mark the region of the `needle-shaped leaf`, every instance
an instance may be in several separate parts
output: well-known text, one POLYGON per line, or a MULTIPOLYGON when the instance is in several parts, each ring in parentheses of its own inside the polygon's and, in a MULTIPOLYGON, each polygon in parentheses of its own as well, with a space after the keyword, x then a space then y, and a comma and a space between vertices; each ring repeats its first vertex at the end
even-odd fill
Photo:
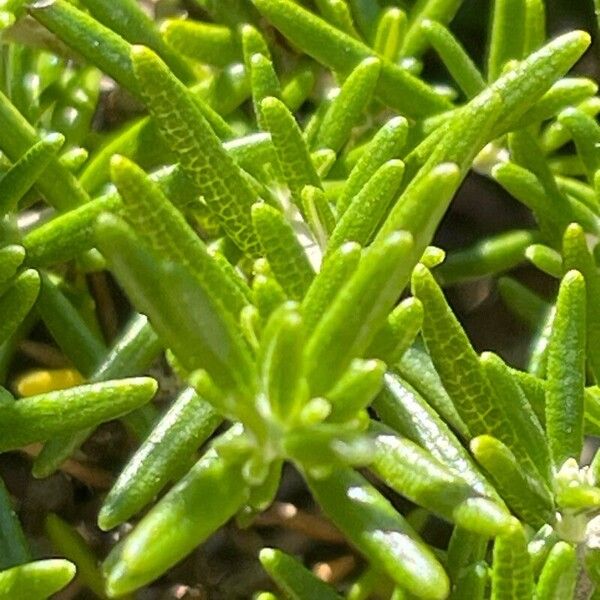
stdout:
POLYGON ((302 300, 314 277, 314 272, 306 254, 292 227, 285 217, 283 213, 265 203, 258 203, 252 207, 252 218, 257 235, 265 255, 276 279, 290 298, 297 300, 302 300))
POLYGON ((165 571, 178 562, 233 516, 247 498, 248 491, 241 478, 238 461, 230 462, 216 455, 215 451, 208 451, 192 468, 144 517, 124 540, 111 551, 104 564, 107 581, 107 590, 110 596, 122 595, 137 589, 161 576, 165 571))
POLYGON ((55 157, 64 143, 64 137, 60 134, 50 134, 35 144, 17 161, 0 181, 0 215, 13 211, 17 208, 18 203, 29 189, 33 186, 45 170, 51 159, 55 157))
POLYGON ((487 563, 481 561, 470 565, 465 568, 461 572, 456 579, 454 586, 452 595, 450 596, 451 600, 459 600, 463 599, 476 600, 482 600, 484 599, 489 577, 487 563))
POLYGON ((466 440, 469 436, 468 431, 458 414, 442 383, 429 355, 420 344, 413 344, 403 355, 400 361, 394 365, 395 370, 405 382, 409 383, 444 420, 448 424, 466 440))
POLYGON ((26 539, 13 505, 8 491, 3 481, 0 478, 0 569, 7 569, 28 562, 31 558, 31 553, 26 539))
POLYGON ((534 585, 531 564, 527 549, 525 533, 521 525, 516 525, 511 533, 500 536, 496 539, 493 552, 492 585, 492 591, 491 596, 492 600, 522 600, 534 598, 534 585))
POLYGON ((305 186, 302 191, 301 196, 303 213, 308 224, 318 244, 323 248, 327 245, 327 240, 335 227, 335 217, 331 206, 323 190, 313 186, 305 186))
POLYGON ((451 21, 462 3, 462 0, 419 0, 413 7, 410 13, 410 24, 404 42, 402 49, 402 56, 419 57, 427 47, 427 39, 421 35, 420 27, 422 22, 427 19, 435 20, 445 25, 451 21))
POLYGON ((421 328, 423 317, 423 307, 418 299, 411 297, 401 302, 389 315, 386 323, 378 332, 364 355, 373 358, 379 358, 391 366, 395 365, 412 344, 421 328))
POLYGON ((148 246, 165 260, 181 263, 192 270, 206 290, 212 291, 226 309, 236 317, 247 302, 245 297, 228 275, 208 252, 203 242, 187 223, 183 216, 164 195, 157 184, 153 182, 139 167, 124 157, 114 156, 111 162, 112 178, 120 193, 123 201, 122 215, 135 229, 140 237, 148 246))
POLYGON ((264 330, 259 351, 259 366, 262 382, 262 386, 272 411, 283 422, 293 422, 306 398, 307 392, 307 385, 303 375, 303 351, 304 333, 301 315, 298 310, 299 306, 295 303, 286 303, 272 314, 264 330))
POLYGON ((600 166, 600 128, 595 119, 587 115, 582 111, 575 108, 568 108, 559 115, 558 121, 569 130, 577 148, 577 152, 583 163, 589 180, 593 181, 594 175, 600 166))
POLYGON ((494 4, 490 45, 488 53, 487 68, 489 81, 495 81, 501 74, 506 63, 515 59, 520 60, 523 56, 525 44, 526 6, 526 0, 495 0, 494 4))
POLYGON ((104 587, 104 580, 96 557, 81 534, 74 528, 55 514, 51 513, 46 517, 45 530, 47 535, 55 549, 61 555, 73 562, 77 570, 77 580, 91 590, 98 598, 106 598, 104 587))
POLYGON ((258 245, 251 222, 250 211, 252 205, 257 199, 255 192, 250 188, 239 168, 223 148, 218 138, 203 115, 197 103, 182 83, 177 80, 157 55, 147 48, 134 46, 131 53, 134 73, 142 95, 167 144, 176 155, 184 171, 199 188, 210 211, 216 216, 226 232, 241 249, 254 257, 258 251, 258 245))
POLYGON ((398 232, 369 247, 356 270, 338 293, 327 311, 313 332, 306 346, 306 370, 312 394, 317 395, 325 393, 340 377, 352 359, 360 357, 384 322, 407 282, 412 264, 411 259, 413 248, 411 236, 403 232, 398 232))
POLYGON ((38 295, 40 286, 40 279, 37 271, 29 269, 20 274, 0 297, 0 315, 2 315, 2 321, 0 324, 0 343, 4 343, 16 330, 22 321, 27 315, 31 309, 38 295))
POLYGON ((491 537, 507 532, 513 525, 514 518, 503 508, 481 497, 476 490, 463 479, 455 474, 428 452, 409 440, 400 438, 384 428, 373 425, 372 430, 375 442, 375 449, 372 463, 368 466, 377 476, 393 489, 413 502, 428 509, 450 521, 455 521, 464 528, 491 537), (476 519, 466 518, 465 506, 480 503, 480 516, 476 519))
POLYGON ((2 286, 16 274, 17 270, 25 258, 25 251, 23 246, 12 244, 0 248, 0 286, 2 286))
POLYGON ((281 94, 281 86, 273 65, 270 59, 260 53, 256 53, 246 59, 247 68, 249 72, 253 105, 258 124, 261 129, 265 129, 261 109, 261 103, 265 98, 270 97, 280 98, 281 94))
POLYGON ((384 379, 385 387, 374 403, 374 409, 385 424, 430 452, 437 459, 462 478, 481 494, 501 503, 499 496, 495 490, 478 470, 468 453, 448 426, 414 389, 395 374, 387 373, 384 379))
POLYGON ((535 527, 540 527, 545 523, 554 519, 554 509, 553 500, 548 488, 531 479, 522 468, 512 452, 500 441, 490 435, 482 435, 471 440, 470 445, 471 450, 476 459, 490 475, 503 498, 514 512, 526 522, 535 527))
POLYGON ((260 562, 271 577, 284 592, 290 600, 303 600, 307 598, 318 598, 324 600, 341 600, 341 596, 336 593, 334 589, 319 579, 301 564, 298 560, 283 552, 272 548, 264 548, 259 555, 260 562))
POLYGON ((186 388, 177 398, 124 468, 105 500, 98 517, 99 526, 104 530, 112 529, 136 514, 152 500, 168 482, 172 475, 188 465, 193 454, 212 433, 221 421, 212 406, 191 388, 186 388))
POLYGON ((550 552, 540 575, 538 583, 536 587, 536 597, 540 600, 559 600, 563 598, 569 598, 573 597, 577 581, 578 571, 577 557, 575 549, 570 544, 561 541, 556 544, 550 552))
POLYGON ((299 205, 301 199, 300 194, 305 185, 321 187, 320 179, 311 160, 310 154, 299 128, 293 116, 281 101, 273 97, 267 97, 260 103, 260 111, 265 127, 270 134, 275 151, 279 168, 291 192, 293 201, 299 205))
POLYGON ((563 261, 561 255, 557 251, 550 247, 543 244, 533 244, 526 249, 525 254, 526 258, 541 271, 555 278, 560 279, 563 273, 563 261))
POLYGON ((63 588, 75 577, 76 569, 75 564, 63 559, 48 559, 35 561, 27 564, 14 567, 4 571, 0 571, 0 595, 16 600, 30 600, 34 598, 48 598, 63 588))
POLYGON ((458 40, 452 34, 448 29, 436 21, 426 19, 421 22, 420 26, 426 37, 440 57, 452 77, 468 98, 475 96, 485 88, 485 82, 481 74, 458 40))
POLYGON ((288 299, 284 291, 280 285, 271 274, 266 274, 260 273, 255 276, 252 284, 253 300, 254 305, 258 308, 260 316, 264 319, 268 319, 271 313, 288 299))
POLYGON ((449 253, 443 264, 435 271, 437 279, 444 285, 448 285, 477 278, 496 274, 511 269, 523 261, 526 248, 539 239, 539 235, 536 231, 528 230, 513 230, 483 239, 472 246, 464 249, 449 253))
POLYGON ((103 215, 95 228, 99 247, 108 260, 117 278, 136 306, 149 317, 154 329, 185 367, 191 371, 200 368, 206 369, 217 385, 229 390, 236 388, 244 394, 254 385, 254 371, 249 352, 239 334, 237 324, 215 299, 197 283, 191 271, 184 266, 162 261, 142 246, 139 239, 123 221, 108 215, 103 215))
POLYGON ((589 251, 584 232, 580 225, 573 223, 566 228, 563 241, 564 272, 574 269, 578 270, 583 276, 585 280, 586 296, 586 359, 589 363, 596 381, 600 383, 600 349, 597 344, 600 339, 600 316, 594 308, 600 299, 600 277, 593 257, 589 251))
POLYGON ((357 125, 372 96, 380 74, 380 61, 376 58, 367 58, 357 65, 344 82, 338 93, 329 105, 321 123, 313 144, 314 148, 329 148, 338 152, 350 137, 353 127, 357 125))
POLYGON ((459 527, 455 527, 453 531, 448 544, 447 559, 447 571, 451 577, 452 581, 457 581, 460 575, 468 566, 481 561, 486 557, 489 539, 484 536, 478 535, 459 527))
POLYGON ((181 57, 170 46, 168 36, 166 41, 158 31, 154 22, 135 0, 121 0, 117 5, 110 0, 84 0, 81 4, 99 21, 131 43, 142 44, 152 49, 160 55, 178 77, 185 81, 193 79, 193 72, 181 57))
POLYGON ((307 477, 308 484, 315 498, 324 511, 357 549, 364 554, 402 587, 429 600, 441 600, 449 594, 449 582, 446 574, 430 549, 420 539, 404 519, 380 493, 359 474, 347 468, 342 468, 321 479, 307 477))
POLYGON ((60 434, 74 432, 121 416, 141 406, 149 401, 157 390, 157 384, 152 378, 133 378, 94 384, 90 384, 22 399, 9 405, 1 405, 0 410, 1 415, 0 434, 0 450, 15 449, 37 441, 43 441, 60 434))
POLYGON ((354 37, 358 37, 357 32, 355 31, 350 10, 346 0, 315 0, 316 5, 323 16, 324 19, 342 31, 354 37))
POLYGON ((330 237, 327 247, 328 255, 345 242, 354 241, 366 247, 385 216, 401 185, 404 172, 404 164, 399 160, 390 160, 382 165, 365 184, 357 195, 352 200, 336 225, 330 237))
POLYGON ((383 376, 385 372, 385 364, 377 360, 368 360, 354 359, 345 373, 334 387, 327 393, 327 399, 331 405, 331 412, 327 420, 339 422, 356 417, 360 410, 367 408, 379 392, 383 384, 383 376))
POLYGON ((398 60, 400 49, 403 43, 407 27, 407 17, 405 12, 399 8, 395 7, 389 7, 382 11, 378 23, 373 44, 373 48, 377 54, 393 62, 398 60))
POLYGON ((395 117, 391 119, 376 132, 349 175, 337 203, 338 213, 342 215, 354 198, 380 167, 388 161, 399 158, 406 141, 408 129, 408 122, 402 117, 395 117))
POLYGON ((583 428, 585 369, 586 286, 582 275, 577 271, 569 271, 562 280, 559 290, 553 327, 548 350, 547 382, 546 389, 546 428, 554 465, 558 468, 569 458, 579 459, 583 443, 583 428))
MULTIPOLYGON (((319 62, 338 72, 347 75, 364 59, 374 54, 370 48, 348 35, 340 31, 290 0, 253 0, 254 4, 269 21, 296 45, 319 62)), ((449 102, 440 96, 430 87, 400 67, 383 59, 376 95, 397 111, 410 117, 419 117, 440 112, 450 107, 449 102)))
POLYGON ((339 291, 345 284, 358 266, 361 256, 361 246, 349 241, 338 248, 321 267, 320 271, 313 280, 303 300, 302 307, 306 332, 310 333, 321 319, 339 291))

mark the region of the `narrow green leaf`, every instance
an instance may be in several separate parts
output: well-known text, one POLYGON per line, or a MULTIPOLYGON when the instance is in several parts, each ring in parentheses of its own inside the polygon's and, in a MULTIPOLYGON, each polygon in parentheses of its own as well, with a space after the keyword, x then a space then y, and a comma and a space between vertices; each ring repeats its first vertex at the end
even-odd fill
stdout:
POLYGON ((418 444, 468 483, 482 495, 488 497, 501 504, 502 501, 495 490, 479 471, 468 453, 448 426, 413 388, 396 375, 387 373, 384 379, 385 383, 383 391, 376 399, 373 406, 382 421, 400 434, 418 444))
POLYGON ((361 256, 361 247, 353 242, 349 242, 340 246, 321 267, 320 271, 313 280, 303 300, 302 309, 307 334, 311 332, 324 315, 339 291, 357 269, 361 256))
POLYGON ((585 370, 585 336, 586 286, 582 275, 576 271, 569 271, 562 280, 558 295, 556 313, 548 350, 547 384, 546 389, 546 428, 554 465, 558 468, 569 458, 579 459, 583 443, 583 429, 585 370))
POLYGON ((323 18, 337 28, 353 37, 359 37, 355 30, 347 0, 315 0, 316 5, 323 16, 323 18))
POLYGON ((545 523, 554 519, 554 508, 553 499, 549 489, 532 480, 522 468, 510 449, 497 439, 488 435, 482 435, 471 440, 470 445, 471 450, 476 459, 489 473, 503 498, 514 512, 526 522, 537 528, 541 527, 545 523))
POLYGON ((534 598, 534 585, 531 564, 527 549, 525 533, 521 526, 517 525, 511 533, 498 537, 494 545, 492 569, 492 600, 522 600, 534 598))
POLYGON ((334 251, 345 242, 354 241, 365 247, 368 244, 384 218, 401 185, 404 172, 404 164, 399 160, 390 160, 379 167, 350 203, 333 230, 327 246, 327 255, 334 251))
POLYGON ((526 56, 540 48, 544 43, 546 39, 546 22, 545 5, 544 0, 526 0, 526 15, 525 30, 524 55, 526 56))
POLYGON ((528 230, 513 230, 483 239, 470 247, 449 253, 443 264, 435 271, 437 280, 443 285, 449 285, 468 280, 497 274, 511 269, 523 261, 526 249, 540 238, 536 231, 528 230))
POLYGON ((270 266, 277 280, 289 297, 296 300, 302 300, 314 277, 314 273, 307 256, 292 227, 280 211, 264 203, 259 203, 252 206, 252 218, 257 235, 270 266))
POLYGON ((98 597, 103 599, 107 597, 104 590, 104 580, 95 556, 79 532, 55 514, 51 513, 46 517, 45 526, 45 531, 56 551, 73 562, 77 570, 77 580, 88 588, 98 597))
POLYGON ((37 271, 29 269, 20 274, 9 287, 0 297, 0 313, 2 316, 2 321, 0 324, 0 343, 4 343, 16 330, 19 325, 29 312, 34 304, 38 295, 40 286, 40 279, 37 271))
POLYGON ((451 595, 449 596, 450 600, 483 600, 485 595, 487 585, 489 576, 487 563, 480 561, 467 567, 458 576, 451 595))
POLYGON ((132 49, 133 70, 142 95, 166 142, 176 155, 184 171, 199 188, 209 209, 219 220, 226 232, 241 249, 254 257, 259 251, 251 221, 250 208, 257 198, 231 157, 225 151, 196 102, 185 87, 170 72, 164 63, 149 49, 135 45, 132 49))
POLYGON ((407 17, 404 11, 396 7, 389 7, 382 11, 378 22, 373 44, 373 48, 377 54, 392 62, 396 62, 406 34, 407 26, 407 17))
POLYGON ((526 4, 525 0, 494 0, 494 4, 490 44, 488 54, 487 69, 489 81, 495 81, 502 74, 505 64, 511 60, 520 60, 523 56, 525 45, 526 4))
POLYGON ((0 248, 0 286, 2 286, 14 276, 25 258, 26 253, 23 246, 11 244, 0 248))
POLYGON ((205 367, 217 385, 229 390, 236 388, 244 393, 254 386, 254 372, 248 350, 240 337, 237 325, 232 318, 195 280, 190 270, 184 266, 162 261, 145 249, 129 227, 115 217, 105 215, 100 218, 96 227, 96 235, 100 249, 107 258, 116 276, 137 307, 148 316, 158 334, 189 371, 205 367))
POLYGON ((250 74, 250 80, 254 110, 259 126, 262 130, 268 127, 263 123, 263 118, 261 108, 261 103, 265 98, 270 97, 281 98, 281 86, 272 62, 264 54, 255 53, 247 59, 247 68, 250 74))
MULTIPOLYGON (((292 42, 319 62, 340 73, 347 75, 363 60, 373 54, 370 48, 348 35, 338 30, 300 6, 288 0, 253 0, 254 4, 266 18, 292 42)), ((381 72, 376 92, 378 97, 402 114, 414 118, 440 112, 451 107, 449 103, 427 85, 400 67, 386 60, 382 60, 381 72)))
POLYGON ((378 130, 366 147, 360 158, 350 173, 337 203, 338 214, 342 215, 355 197, 381 166, 390 160, 399 158, 406 141, 408 129, 408 122, 402 117, 394 117, 378 130))
POLYGON ((563 261, 561 255, 555 250, 543 244, 533 244, 526 248, 525 255, 528 260, 539 269, 549 275, 558 279, 563 275, 563 261))
POLYGON ((7 569, 22 564, 27 563, 31 558, 31 553, 25 536, 16 513, 13 507, 9 493, 3 481, 0 478, 0 569, 7 569))
POLYGON ((498 282, 498 287, 501 297, 510 309, 532 330, 537 330, 543 321, 551 306, 548 302, 516 280, 508 277, 501 277, 498 282))
POLYGON ((412 265, 411 257, 413 249, 411 236, 401 232, 392 235, 370 247, 354 273, 337 294, 331 305, 314 330, 306 346, 307 374, 313 396, 324 393, 337 381, 352 359, 362 355, 372 340, 378 328, 383 325, 390 310, 397 300, 407 281, 412 265))
POLYGON ((576 108, 568 108, 559 115, 558 121, 568 129, 576 145, 578 154, 583 162, 589 180, 593 182, 595 173, 600 167, 600 127, 594 119, 576 108))
POLYGON ((341 600, 341 596, 336 593, 334 589, 319 579, 301 564, 298 560, 283 552, 272 548, 264 548, 259 555, 260 562, 271 577, 284 592, 290 600, 302 600, 306 598, 316 598, 324 600, 341 600))
POLYGON ((317 242, 322 249, 326 247, 328 239, 335 227, 336 221, 332 208, 323 190, 313 186, 305 186, 301 193, 302 207, 305 218, 317 242))
POLYGON ((0 181, 0 216, 17 209, 18 203, 29 189, 33 186, 45 170, 51 159, 56 157, 65 140, 61 134, 50 134, 35 144, 17 161, 0 181))
MULTIPOLYGON (((471 565, 484 560, 486 558, 489 539, 485 537, 471 532, 459 527, 455 527, 452 532, 448 545, 447 558, 447 570, 453 582, 457 581, 462 573, 471 565)), ((463 600, 460 596, 458 600, 463 600)))
POLYGON ((66 586, 75 577, 76 567, 71 562, 61 559, 49 559, 35 561, 27 564, 14 567, 5 571, 0 571, 0 595, 16 600, 30 600, 34 598, 46 598, 54 594, 66 586))
POLYGON ((9 405, 1 405, 0 410, 2 417, 0 423, 0 450, 16 449, 34 442, 47 440, 59 434, 74 432, 121 416, 147 403, 156 392, 157 384, 152 378, 133 378, 86 385, 26 398, 9 405))
POLYGON ((472 98, 481 92, 485 87, 485 82, 482 75, 460 43, 447 28, 435 21, 424 19, 420 25, 422 31, 437 53, 453 78, 467 97, 472 98))
POLYGON ((558 542, 552 549, 545 563, 536 588, 536 597, 540 600, 557 600, 573 597, 577 581, 578 568, 576 552, 572 546, 565 542, 558 542))
POLYGON ((438 600, 445 599, 449 592, 449 581, 443 569, 427 545, 422 542, 404 519, 383 496, 360 475, 347 468, 337 469, 324 479, 307 478, 311 492, 324 511, 357 549, 368 557, 401 586, 425 599, 438 600))
POLYGON ((293 116, 281 101, 271 96, 263 100, 260 105, 260 111, 265 127, 270 134, 275 151, 279 168, 291 192, 293 201, 299 206, 301 201, 301 190, 307 185, 321 187, 320 179, 312 163, 308 149, 297 124, 293 116))
POLYGON ((313 144, 314 148, 329 148, 338 152, 349 139, 353 128, 358 124, 363 113, 370 101, 380 74, 381 64, 377 58, 367 58, 357 65, 348 76, 341 87, 338 93, 329 105, 321 123, 313 144))
POLYGON ((372 426, 375 443, 372 463, 368 467, 390 487, 413 502, 451 521, 456 521, 463 527, 474 532, 491 537, 507 532, 513 525, 514 518, 503 508, 481 498, 476 490, 463 479, 452 472, 428 452, 409 440, 400 438, 383 428, 372 426), (474 502, 487 502, 487 506, 480 506, 479 518, 466 518, 465 507, 474 502))
POLYGON ((164 39, 157 29, 155 23, 146 13, 136 0, 121 0, 116 4, 110 0, 83 0, 82 4, 99 21, 131 43, 142 44, 152 49, 163 58, 176 75, 184 81, 192 80, 194 76, 192 70, 178 54, 169 46, 170 42, 169 38, 164 39))
POLYGON ((144 517, 127 537, 111 551, 104 564, 108 594, 112 597, 129 593, 156 579, 184 557, 235 514, 247 497, 247 488, 242 482, 238 464, 218 457, 214 451, 209 451, 144 517))
POLYGON ((112 178, 120 193, 123 201, 122 215, 138 233, 140 239, 165 260, 176 262, 186 266, 192 271, 206 290, 210 290, 229 311, 237 318, 241 309, 247 304, 245 295, 240 292, 237 286, 208 252, 203 242, 187 223, 182 215, 165 196, 157 185, 136 165, 124 157, 114 156, 111 162, 112 178))
POLYGON ((171 478, 173 474, 188 466, 191 456, 212 433, 222 420, 209 403, 198 395, 192 388, 186 388, 177 398, 124 468, 105 500, 98 517, 99 526, 105 531, 113 528, 129 519, 145 507, 161 490, 171 478))

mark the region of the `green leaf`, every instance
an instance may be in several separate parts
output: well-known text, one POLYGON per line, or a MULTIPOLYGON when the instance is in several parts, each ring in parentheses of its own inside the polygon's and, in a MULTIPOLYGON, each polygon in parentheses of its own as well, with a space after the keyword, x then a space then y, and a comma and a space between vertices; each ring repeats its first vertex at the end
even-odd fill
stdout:
POLYGON ((327 311, 317 325, 306 345, 306 371, 313 396, 323 394, 338 380, 352 359, 362 356, 378 329, 383 325, 388 314, 400 295, 408 279, 412 264, 411 257, 413 249, 411 236, 401 232, 392 235, 370 247, 346 284, 341 288, 327 311))
POLYGON ((378 23, 373 44, 373 48, 377 54, 392 62, 396 62, 399 57, 399 53, 405 37, 407 28, 407 17, 404 11, 396 7, 389 7, 382 11, 378 23))
POLYGON ((492 600, 528 600, 534 598, 534 585, 531 564, 527 550, 525 533, 521 525, 516 525, 511 533, 498 537, 494 543, 492 570, 492 600))
POLYGON ((390 120, 377 131, 348 176, 341 194, 337 202, 338 213, 342 216, 355 197, 380 167, 390 160, 399 158, 406 141, 408 129, 408 122, 402 117, 395 117, 390 120))
POLYGON ((210 404, 191 388, 186 388, 177 398, 124 468, 105 500, 98 516, 99 526, 105 531, 111 529, 128 520, 151 502, 172 477, 173 473, 177 473, 189 465, 190 457, 208 438, 220 423, 221 419, 210 404))
POLYGON ((558 121, 568 129, 576 145, 578 154, 583 162, 589 180, 593 181, 595 172, 600 168, 600 128, 594 119, 583 112, 575 108, 568 108, 559 115, 558 121))
POLYGON ((464 599, 475 600, 482 600, 484 599, 489 576, 487 563, 480 561, 466 567, 458 576, 449 600, 460 600, 464 599))
POLYGON ((479 496, 478 492, 463 479, 455 474, 428 452, 409 440, 399 438, 384 428, 373 425, 372 430, 375 441, 375 451, 369 468, 390 487, 413 502, 451 521, 455 521, 464 528, 491 537, 507 532, 513 525, 514 518, 503 508, 479 496), (469 505, 479 511, 478 518, 467 517, 469 505))
POLYGON ((226 232, 241 250, 255 257, 258 251, 258 245, 251 222, 250 211, 252 205, 257 199, 255 192, 250 188, 239 168, 225 151, 216 135, 205 118, 199 104, 190 94, 183 84, 176 79, 161 60, 149 49, 135 45, 131 52, 134 73, 142 95, 167 144, 176 155, 184 171, 199 188, 209 209, 217 218, 226 232))
POLYGON ((424 18, 420 25, 422 31, 441 59, 452 77, 468 98, 474 97, 485 88, 485 82, 481 74, 460 43, 446 27, 435 21, 424 18))
POLYGON ((13 244, 0 248, 0 286, 2 287, 16 274, 17 270, 25 258, 26 252, 22 246, 13 244))
POLYGON ((321 188, 320 179, 311 160, 308 148, 302 137, 300 130, 293 116, 282 102, 276 98, 269 97, 262 100, 260 107, 260 113, 266 129, 270 134, 275 151, 278 166, 290 190, 294 203, 300 206, 302 190, 306 184, 321 188))
MULTIPOLYGON (((253 0, 254 4, 265 17, 286 37, 301 49, 319 62, 344 75, 348 74, 363 60, 373 55, 370 48, 348 35, 340 31, 290 0, 253 0)), ((383 59, 376 95, 399 113, 414 118, 436 113, 450 108, 449 103, 435 92, 432 88, 393 63, 383 59)))
POLYGON ((26 563, 31 559, 31 553, 28 544, 16 513, 13 506, 9 493, 3 481, 0 478, 0 569, 7 569, 14 566, 26 563))
POLYGON ((188 224, 183 216, 164 195, 158 186, 136 165, 124 157, 114 156, 111 162, 112 178, 120 193, 123 203, 123 209, 120 213, 138 233, 141 240, 161 258, 184 265, 190 269, 204 288, 211 291, 234 317, 238 316, 240 311, 247 303, 246 296, 240 292, 237 286, 208 252, 203 242, 188 224))
POLYGON ((252 218, 259 241, 275 277, 288 296, 295 300, 302 300, 308 289, 314 277, 314 272, 306 254, 292 227, 280 211, 264 203, 257 203, 252 208, 252 218))
POLYGON ((418 444, 469 484, 483 496, 487 496, 498 503, 502 502, 497 493, 477 468, 468 453, 448 426, 413 388, 396 375, 387 373, 384 379, 385 384, 382 392, 375 401, 373 406, 382 421, 400 434, 418 444))
POLYGON ((562 280, 559 291, 556 312, 548 350, 547 382, 546 391, 546 430, 555 467, 559 468, 569 458, 579 459, 583 444, 584 387, 585 383, 585 333, 586 287, 582 275, 576 271, 569 271, 562 280))
POLYGON ((324 511, 357 549, 364 554, 396 582, 409 591, 425 599, 436 600, 446 598, 449 591, 449 581, 443 569, 428 546, 423 543, 404 519, 383 496, 360 475, 349 469, 339 469, 323 479, 306 478, 312 493, 324 511))
POLYGON ((379 60, 375 58, 367 58, 357 65, 347 77, 336 96, 327 108, 313 144, 313 148, 329 148, 338 152, 349 139, 352 132, 352 128, 358 124, 363 112, 369 104, 380 74, 381 65, 379 60))
POLYGON ((543 244, 533 244, 526 248, 525 255, 528 260, 541 271, 555 278, 560 279, 563 273, 563 261, 561 255, 555 250, 543 244))
POLYGON ((126 538, 111 551, 104 564, 108 594, 112 597, 129 593, 156 579, 184 557, 233 516, 247 498, 247 487, 242 484, 238 462, 229 462, 217 456, 214 451, 209 451, 143 518, 126 538))
POLYGON ((523 469, 509 448, 496 438, 488 435, 482 435, 471 440, 470 445, 471 450, 476 459, 486 470, 492 478, 503 498, 514 512, 526 522, 537 528, 541 527, 545 523, 553 520, 555 510, 552 496, 548 488, 531 479, 523 469))
POLYGON ((0 595, 16 600, 30 600, 34 598, 47 598, 63 588, 75 577, 76 567, 71 562, 61 559, 48 559, 35 561, 27 564, 14 567, 4 571, 0 571, 0 595))
POLYGON ((113 381, 84 385, 64 390, 29 397, 7 405, 0 406, 1 417, 0 422, 0 450, 16 449, 31 443, 47 440, 59 434, 71 433, 121 416, 147 403, 156 392, 157 384, 152 378, 132 378, 113 381))
POLYGON ((342 600, 340 596, 328 585, 316 577, 297 560, 284 552, 270 548, 264 548, 259 555, 260 562, 271 577, 284 592, 290 600, 303 600, 307 598, 316 598, 324 600, 342 600))
POLYGON ((526 249, 540 238, 536 231, 528 230, 513 230, 482 239, 470 247, 449 253, 443 264, 435 271, 437 280, 443 285, 449 285, 482 277, 493 275, 512 269, 524 260, 526 249))
POLYGON ((256 53, 246 59, 247 68, 250 75, 250 81, 254 110, 259 128, 266 129, 261 108, 261 103, 265 98, 270 97, 280 98, 281 94, 281 86, 273 65, 270 59, 260 53, 256 53))
POLYGON ((0 181, 0 215, 4 215, 16 209, 19 202, 28 190, 35 184, 47 167, 51 159, 55 158, 64 142, 64 137, 59 134, 49 134, 30 148, 11 168, 0 181))
POLYGON ((523 58, 526 32, 525 28, 526 22, 526 0, 495 0, 493 13, 491 34, 487 65, 488 77, 490 81, 496 80, 503 72, 504 65, 511 60, 523 58))
POLYGON ((2 315, 2 321, 0 324, 0 343, 4 343, 16 330, 22 321, 28 314, 35 302, 39 292, 40 284, 39 274, 35 271, 30 269, 23 272, 15 279, 4 293, 0 297, 0 315, 2 315))
POLYGON ((559 600, 563 598, 569 598, 573 597, 577 581, 578 569, 576 551, 570 544, 560 541, 552 549, 545 563, 536 588, 536 597, 540 600, 559 600))
POLYGON ((91 590, 98 598, 107 598, 104 589, 104 579, 98 566, 96 557, 92 552, 85 540, 78 531, 55 514, 51 513, 46 517, 45 530, 55 550, 73 562, 77 570, 77 580, 91 590))
POLYGON ((367 245, 385 217, 401 185, 404 172, 404 164, 399 160, 390 160, 378 168, 352 200, 333 230, 327 246, 327 255, 334 251, 345 242, 354 241, 363 246, 367 245))
POLYGON ((99 248, 107 258, 115 274, 134 304, 147 315, 158 334, 189 371, 204 367, 218 385, 228 390, 236 389, 245 395, 254 385, 254 370, 249 353, 240 337, 238 327, 231 317, 214 298, 197 283, 191 271, 184 266, 162 261, 145 249, 129 227, 115 217, 104 215, 99 220, 95 231, 99 248))

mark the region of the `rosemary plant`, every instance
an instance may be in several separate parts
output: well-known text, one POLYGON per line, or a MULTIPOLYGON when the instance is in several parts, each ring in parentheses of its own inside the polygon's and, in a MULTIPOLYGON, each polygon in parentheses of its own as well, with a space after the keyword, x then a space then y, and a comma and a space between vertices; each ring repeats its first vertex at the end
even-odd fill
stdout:
POLYGON ((73 579, 100 599, 127 596, 154 583, 234 517, 238 527, 250 527, 277 497, 285 465, 293 465, 325 518, 333 523, 361 565, 334 581, 311 571, 306 557, 267 547, 254 556, 274 582, 269 592, 246 588, 240 597, 299 599, 558 600, 600 598, 600 455, 581 463, 586 437, 600 435, 600 124, 596 82, 568 74, 590 45, 590 34, 575 30, 547 40, 544 0, 495 0, 483 70, 451 30, 462 0, 198 0, 157 4, 170 14, 154 20, 137 0, 1 0, 0 169, 0 452, 26 450, 33 457, 32 474, 40 479, 79 463, 82 445, 102 422, 120 419, 137 447, 127 464, 118 465, 96 519, 99 529, 112 532, 109 555, 98 557, 65 515, 47 514, 45 535, 59 558, 50 559, 24 536, 5 485, 0 491, 0 598, 48 598, 73 579), (533 329, 528 365, 510 365, 497 354, 476 350, 446 299, 444 287, 481 278, 493 279, 527 261, 557 284, 551 301, 506 275, 496 281, 504 302, 533 329), (494 182, 532 213, 531 228, 504 231, 447 254, 433 244, 435 233, 464 180, 472 171, 494 182), (21 373, 14 356, 40 324, 69 365, 21 373), (129 320, 110 334, 88 283, 108 272, 124 294, 129 320), (178 393, 168 395, 168 407, 153 400, 159 384, 147 373, 165 355, 178 393), (452 86, 436 85, 424 72, 435 55, 452 86), (432 518, 442 533, 433 540, 422 528, 432 518))

